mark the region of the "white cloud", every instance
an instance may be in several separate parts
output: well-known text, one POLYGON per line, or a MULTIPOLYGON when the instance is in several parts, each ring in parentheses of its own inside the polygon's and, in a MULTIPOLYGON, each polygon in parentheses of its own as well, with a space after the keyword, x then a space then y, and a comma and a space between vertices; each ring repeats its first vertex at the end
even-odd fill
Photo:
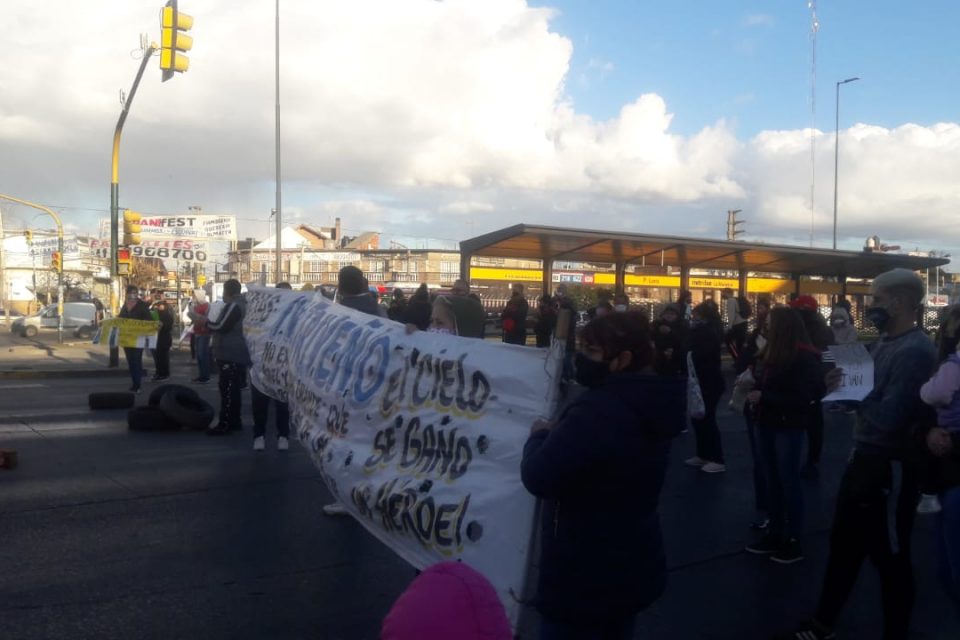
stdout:
POLYGON ((750 15, 746 15, 742 20, 742 24, 747 27, 753 27, 770 26, 774 24, 774 19, 772 15, 764 14, 752 14, 750 15))
MULTIPOLYGON (((621 106, 616 118, 597 120, 579 110, 566 93, 573 43, 552 29, 550 9, 529 7, 524 0, 354 0, 322 0, 282 5, 281 81, 284 205, 286 219, 327 225, 338 215, 347 227, 443 238, 463 237, 521 222, 673 233, 721 233, 725 209, 743 208, 758 234, 803 238, 809 233, 810 132, 768 131, 742 142, 727 122, 706 123, 692 136, 672 132, 673 108, 663 96, 647 92, 621 106)), ((262 235, 274 202, 273 3, 192 0, 189 10, 196 18, 190 71, 161 85, 155 60, 150 63, 126 124, 121 153, 121 204, 149 212, 174 212, 199 203, 207 211, 236 213, 243 234, 262 235)), ((11 5, 0 27, 0 41, 17 54, 16 64, 0 65, 0 170, 6 190, 29 199, 75 207, 64 216, 93 220, 101 214, 80 209, 109 207, 110 145, 119 111, 118 89, 128 89, 139 63, 131 54, 142 31, 158 40, 157 14, 141 3, 49 1, 11 5)), ((842 133, 840 206, 843 234, 934 239, 956 232, 960 167, 958 124, 906 125, 889 130, 860 125, 842 133)), ((821 241, 832 219, 832 135, 818 133, 816 224, 821 241)), ((587 65, 593 75, 613 72, 613 62, 594 58, 587 65)), ((769 25, 770 16, 747 16, 747 26, 769 25)))

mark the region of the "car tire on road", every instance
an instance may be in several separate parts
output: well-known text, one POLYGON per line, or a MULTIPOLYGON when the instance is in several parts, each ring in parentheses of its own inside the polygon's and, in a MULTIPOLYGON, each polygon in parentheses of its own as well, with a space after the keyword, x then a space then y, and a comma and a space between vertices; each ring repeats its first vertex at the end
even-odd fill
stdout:
POLYGON ((88 395, 88 402, 90 409, 94 410, 105 409, 128 409, 134 406, 135 402, 135 394, 131 392, 96 392, 88 395))
POLYGON ((171 383, 158 386, 151 391, 148 398, 148 406, 159 406, 163 397, 169 392, 174 391, 180 391, 186 393, 191 394, 195 397, 199 398, 199 396, 194 389, 180 384, 173 384, 171 383))
POLYGON ((180 429, 180 425, 165 415, 158 407, 146 405, 134 408, 128 411, 127 418, 128 428, 132 431, 172 431, 180 429))
POLYGON ((38 332, 37 328, 31 325, 27 325, 22 331, 22 335, 25 337, 30 338, 36 337, 38 332))
POLYGON ((215 413, 213 406, 201 398, 191 389, 184 390, 171 390, 163 395, 159 404, 159 409, 170 419, 191 430, 205 430, 214 419, 215 413))

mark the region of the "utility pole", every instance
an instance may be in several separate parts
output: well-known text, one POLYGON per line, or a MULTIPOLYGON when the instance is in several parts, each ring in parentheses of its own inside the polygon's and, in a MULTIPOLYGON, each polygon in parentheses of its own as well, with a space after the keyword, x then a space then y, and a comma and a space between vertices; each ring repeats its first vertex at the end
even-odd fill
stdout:
POLYGON ((8 298, 7 277, 5 266, 5 236, 3 231, 2 208, 0 208, 0 304, 2 304, 4 309, 4 323, 9 328, 10 310, 10 302, 8 298))
POLYGON ((737 228, 738 225, 744 224, 745 221, 737 219, 737 215, 743 211, 739 209, 735 210, 727 210, 727 228, 726 239, 729 241, 735 241, 738 235, 745 233, 743 230, 737 228))
POLYGON ((282 238, 281 177, 281 152, 280 129, 280 82, 279 78, 280 42, 279 0, 276 0, 275 9, 275 123, 276 187, 276 201, 275 205, 276 217, 276 247, 275 284, 282 281, 282 238))

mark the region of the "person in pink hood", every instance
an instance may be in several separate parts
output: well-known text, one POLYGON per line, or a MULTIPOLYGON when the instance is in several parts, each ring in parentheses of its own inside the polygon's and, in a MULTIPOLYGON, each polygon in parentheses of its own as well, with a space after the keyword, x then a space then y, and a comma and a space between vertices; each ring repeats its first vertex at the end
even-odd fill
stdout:
POLYGON ((446 561, 432 566, 419 575, 396 601, 383 622, 380 640, 512 640, 513 634, 503 606, 493 587, 485 577, 464 563, 446 561))

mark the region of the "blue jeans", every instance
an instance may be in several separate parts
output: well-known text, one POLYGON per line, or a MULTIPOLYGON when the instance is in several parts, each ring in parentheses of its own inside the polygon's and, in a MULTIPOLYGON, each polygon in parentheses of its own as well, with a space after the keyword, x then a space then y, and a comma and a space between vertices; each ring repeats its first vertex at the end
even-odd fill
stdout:
POLYGON ((745 408, 744 415, 749 445, 753 463, 753 481, 755 497, 755 507, 757 511, 765 513, 769 511, 768 500, 768 493, 766 479, 766 473, 760 448, 758 432, 759 428, 749 407, 745 408))
POLYGON ((143 348, 131 348, 123 347, 124 354, 127 361, 133 389, 140 390, 143 371, 142 359, 143 353, 143 348))
POLYGON ((800 473, 803 444, 805 432, 799 429, 771 428, 760 425, 757 430, 761 456, 766 474, 767 491, 771 534, 800 539, 803 531, 803 498, 800 473))
POLYGON ((939 495, 942 509, 937 518, 936 534, 940 559, 939 576, 945 589, 960 612, 960 485, 947 490, 939 495))
POLYGON ((540 640, 632 640, 635 624, 635 616, 631 616, 625 620, 608 623, 602 627, 594 626, 587 628, 573 626, 541 617, 540 640))
POLYGON ((194 341, 198 370, 198 377, 202 380, 208 380, 210 377, 210 335, 194 335, 194 341))

